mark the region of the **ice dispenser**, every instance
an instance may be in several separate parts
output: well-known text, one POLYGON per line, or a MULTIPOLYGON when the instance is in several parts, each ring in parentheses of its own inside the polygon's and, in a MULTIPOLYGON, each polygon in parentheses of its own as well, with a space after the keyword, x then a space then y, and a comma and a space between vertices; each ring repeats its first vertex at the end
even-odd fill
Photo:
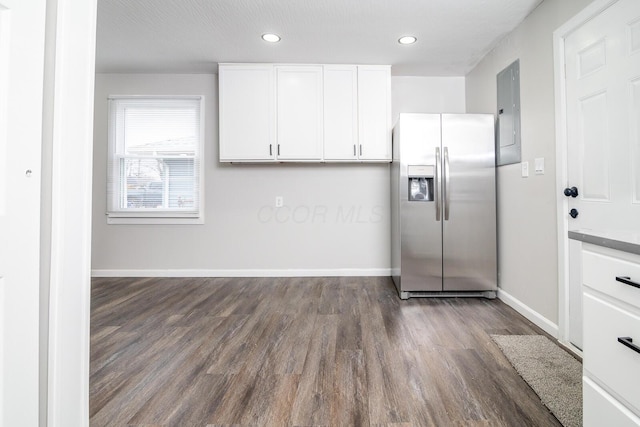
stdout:
POLYGON ((426 202, 434 200, 434 173, 435 167, 432 165, 408 165, 408 183, 409 187, 408 196, 408 200, 411 201, 426 202))

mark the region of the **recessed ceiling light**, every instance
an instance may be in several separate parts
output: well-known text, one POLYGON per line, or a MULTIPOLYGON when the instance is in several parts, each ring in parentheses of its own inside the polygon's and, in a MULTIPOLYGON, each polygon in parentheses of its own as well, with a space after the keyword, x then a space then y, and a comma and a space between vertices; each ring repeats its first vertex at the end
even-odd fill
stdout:
POLYGON ((416 42, 417 40, 418 39, 414 36, 402 36, 398 41, 398 43, 405 45, 412 44, 416 42))
POLYGON ((271 43, 275 43, 280 41, 282 39, 277 34, 269 33, 265 33, 267 34, 263 34, 262 37, 263 40, 271 43))

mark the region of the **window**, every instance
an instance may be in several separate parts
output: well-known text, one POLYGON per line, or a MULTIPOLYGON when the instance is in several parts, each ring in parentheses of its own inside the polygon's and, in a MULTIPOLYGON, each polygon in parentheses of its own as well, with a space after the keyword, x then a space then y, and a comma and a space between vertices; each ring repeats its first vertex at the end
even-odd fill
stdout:
POLYGON ((203 97, 114 97, 109 97, 109 155, 107 191, 108 203, 108 224, 124 223, 202 223, 203 213, 201 160, 203 149, 203 97))

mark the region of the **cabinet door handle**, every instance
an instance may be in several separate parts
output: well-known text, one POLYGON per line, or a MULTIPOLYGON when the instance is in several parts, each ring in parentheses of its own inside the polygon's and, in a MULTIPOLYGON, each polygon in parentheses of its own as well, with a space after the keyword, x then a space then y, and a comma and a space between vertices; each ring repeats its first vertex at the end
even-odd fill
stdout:
POLYGON ((277 155, 280 156, 280 144, 277 144, 277 155))
POLYGON ((631 280, 631 278, 627 276, 617 276, 616 279, 616 281, 632 286, 638 288, 640 288, 640 283, 635 282, 631 280))
POLYGON ((362 156, 362 144, 360 144, 359 147, 359 155, 362 156))
POLYGON ((629 348, 638 353, 640 353, 640 347, 634 344, 633 343, 633 339, 630 337, 618 337, 617 340, 622 344, 629 348))
POLYGON ((356 154, 356 144, 354 144, 353 147, 353 155, 355 158, 356 154))
POLYGON ((269 155, 272 156, 272 144, 269 144, 269 155))

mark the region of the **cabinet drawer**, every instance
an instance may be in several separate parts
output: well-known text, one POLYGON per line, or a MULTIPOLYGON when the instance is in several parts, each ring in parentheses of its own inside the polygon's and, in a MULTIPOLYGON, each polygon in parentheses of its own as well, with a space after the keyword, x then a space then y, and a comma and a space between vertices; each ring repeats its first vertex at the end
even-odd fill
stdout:
POLYGON ((591 374, 637 409, 640 408, 640 394, 637 387, 640 383, 640 353, 618 342, 618 337, 631 337, 635 345, 640 345, 640 317, 619 308, 588 293, 584 293, 584 370, 591 374))
POLYGON ((583 411, 584 427, 590 427, 613 426, 620 427, 636 427, 640 426, 640 419, 599 387, 587 378, 583 378, 583 411))
POLYGON ((640 264, 635 262, 587 250, 583 250, 582 255, 583 275, 582 280, 584 285, 605 293, 640 308, 640 288, 629 285, 616 280, 616 277, 628 277, 632 282, 640 283, 640 264))

